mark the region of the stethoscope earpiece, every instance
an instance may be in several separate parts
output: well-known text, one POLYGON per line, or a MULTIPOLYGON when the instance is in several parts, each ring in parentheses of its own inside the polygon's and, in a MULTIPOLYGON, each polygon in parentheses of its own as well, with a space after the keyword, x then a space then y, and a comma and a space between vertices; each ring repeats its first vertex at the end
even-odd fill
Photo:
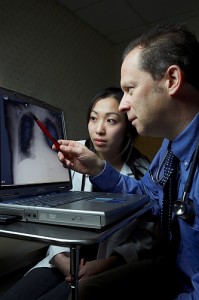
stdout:
POLYGON ((187 220, 185 219, 189 219, 195 216, 194 208, 193 201, 189 199, 185 201, 182 199, 175 201, 173 206, 173 210, 176 216, 180 217, 181 218, 187 220))

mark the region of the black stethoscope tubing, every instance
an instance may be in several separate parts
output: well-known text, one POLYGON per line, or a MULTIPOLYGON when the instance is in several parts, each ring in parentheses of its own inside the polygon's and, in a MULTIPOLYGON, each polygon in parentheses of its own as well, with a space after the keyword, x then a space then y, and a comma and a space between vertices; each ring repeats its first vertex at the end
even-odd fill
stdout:
POLYGON ((156 175, 153 175, 150 169, 149 172, 151 178, 154 183, 161 183, 159 182, 161 181, 163 177, 163 175, 161 179, 160 177, 161 170, 162 170, 165 163, 166 158, 168 153, 168 149, 166 153, 164 156, 164 158, 163 158, 161 163, 157 171, 156 175))
POLYGON ((185 194, 183 197, 183 199, 188 197, 186 196, 189 195, 191 189, 192 183, 196 168, 197 164, 199 160, 199 142, 198 142, 194 155, 191 167, 188 178, 185 185, 184 192, 183 194, 185 194))
POLYGON ((182 197, 182 199, 175 201, 173 206, 174 212, 176 215, 184 219, 187 219, 191 217, 195 214, 194 210, 194 206, 192 200, 189 199, 189 196, 192 184, 193 179, 199 159, 199 143, 198 141, 194 154, 193 159, 188 177, 187 181, 186 182, 182 197))

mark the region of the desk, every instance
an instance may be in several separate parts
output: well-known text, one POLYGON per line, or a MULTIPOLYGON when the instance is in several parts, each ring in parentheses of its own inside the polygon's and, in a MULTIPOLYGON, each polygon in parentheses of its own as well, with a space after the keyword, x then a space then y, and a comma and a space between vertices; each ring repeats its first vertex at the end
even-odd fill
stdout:
POLYGON ((52 225, 36 223, 32 223, 18 222, 7 225, 0 225, 0 236, 25 240, 42 242, 48 245, 70 246, 71 270, 72 281, 71 285, 72 299, 74 300, 78 300, 78 282, 79 260, 79 253, 80 247, 84 245, 88 245, 101 242, 133 220, 146 212, 154 206, 155 201, 151 201, 139 211, 117 223, 102 230, 98 230, 84 229, 77 227, 71 227, 52 225))

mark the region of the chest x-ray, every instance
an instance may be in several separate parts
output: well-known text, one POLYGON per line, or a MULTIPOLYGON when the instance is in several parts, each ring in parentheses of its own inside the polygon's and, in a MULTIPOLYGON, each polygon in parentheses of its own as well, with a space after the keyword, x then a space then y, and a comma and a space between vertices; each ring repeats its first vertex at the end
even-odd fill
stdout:
POLYGON ((68 180, 68 174, 66 170, 62 165, 58 159, 57 154, 52 148, 52 142, 46 137, 37 124, 31 114, 33 114, 43 123, 55 140, 65 138, 63 116, 63 112, 58 110, 54 110, 44 107, 24 101, 4 97, 3 101, 1 101, 1 136, 2 140, 1 145, 1 159, 3 163, 1 166, 1 185, 8 185, 12 184, 16 185, 21 184, 48 183, 56 181, 60 182, 68 180))

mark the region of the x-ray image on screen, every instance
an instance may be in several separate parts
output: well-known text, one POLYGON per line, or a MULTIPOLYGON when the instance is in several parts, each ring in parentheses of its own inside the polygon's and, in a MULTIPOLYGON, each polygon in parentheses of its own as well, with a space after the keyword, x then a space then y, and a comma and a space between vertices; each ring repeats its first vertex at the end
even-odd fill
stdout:
POLYGON ((8 98, 3 101, 3 104, 1 116, 2 117, 1 124, 3 127, 1 131, 3 135, 4 141, 1 145, 1 156, 3 155, 7 163, 7 169, 1 171, 1 183, 7 185, 11 184, 18 185, 41 183, 62 182, 68 179, 68 173, 58 159, 56 151, 52 150, 52 143, 43 133, 33 118, 33 114, 43 123, 55 140, 62 139, 64 138, 62 114, 61 111, 52 110, 22 101, 13 100, 8 98))

